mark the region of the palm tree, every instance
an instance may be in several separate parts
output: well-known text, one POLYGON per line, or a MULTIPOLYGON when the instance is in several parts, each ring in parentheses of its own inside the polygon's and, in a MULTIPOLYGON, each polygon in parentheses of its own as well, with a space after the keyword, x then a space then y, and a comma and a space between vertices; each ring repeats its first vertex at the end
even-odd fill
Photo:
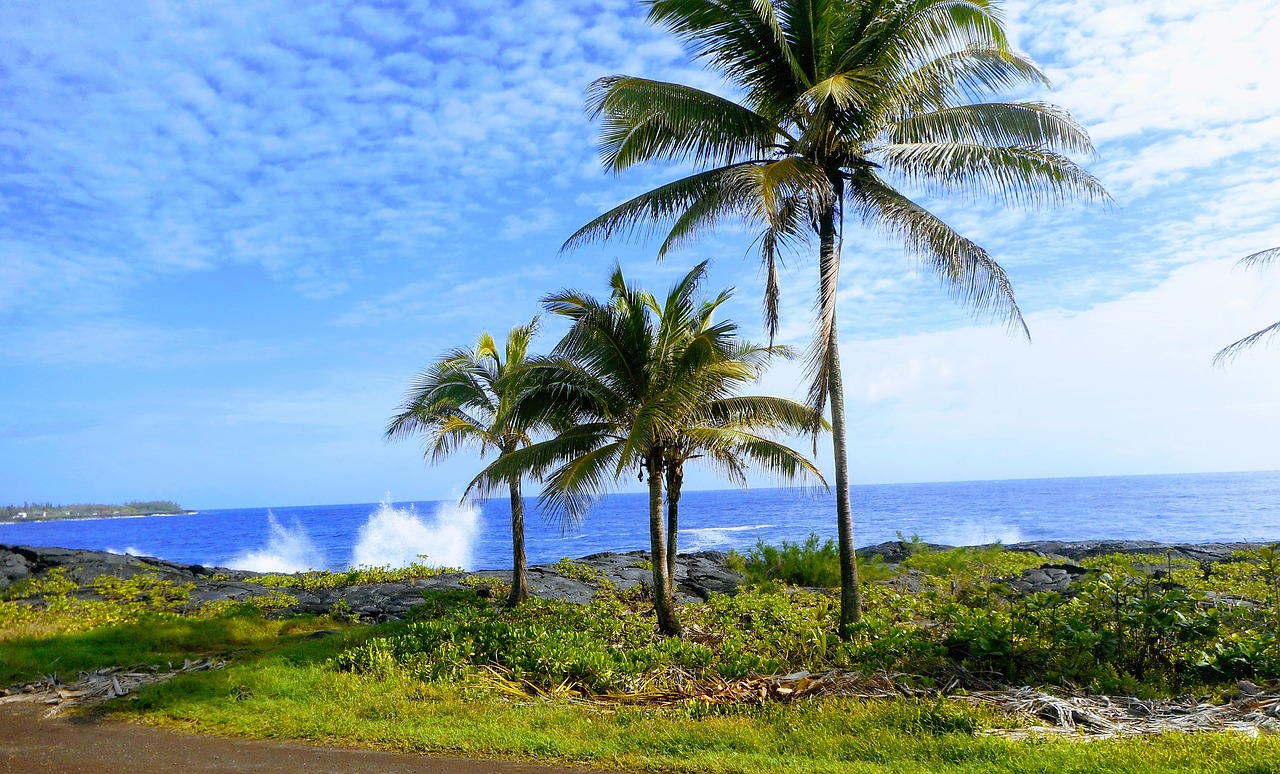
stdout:
POLYGON ((658 257, 731 217, 759 228, 762 260, 766 268, 765 321, 771 339, 777 331, 780 251, 816 239, 818 264, 817 332, 807 361, 812 380, 808 401, 818 417, 830 403, 842 581, 841 634, 861 618, 854 547, 836 305, 845 214, 902 241, 909 254, 932 269, 959 299, 1027 334, 1007 274, 985 251, 898 189, 889 175, 926 193, 988 196, 1000 202, 1035 206, 1073 199, 1106 200, 1102 185, 1065 154, 1093 152, 1087 133, 1064 110, 1042 102, 979 101, 1011 85, 1048 83, 1034 62, 1010 49, 995 0, 647 0, 650 22, 666 27, 742 93, 741 103, 686 86, 623 75, 599 79, 589 88, 588 109, 602 120, 601 149, 604 166, 615 174, 641 162, 694 163, 702 170, 629 200, 591 221, 566 241, 565 249, 616 236, 642 235, 660 224, 669 225, 658 257))
MULTIPOLYGON (((1280 332, 1280 321, 1262 329, 1220 350, 1215 356, 1213 361, 1215 365, 1224 364, 1232 359, 1242 351, 1264 340, 1274 336, 1280 332)), ((1247 267, 1265 267, 1274 262, 1280 262, 1280 246, 1247 256, 1239 261, 1237 265, 1247 267)))
POLYGON ((711 301, 698 301, 697 290, 707 271, 703 262, 674 285, 661 305, 651 293, 627 284, 619 267, 610 276, 611 296, 605 302, 569 289, 544 298, 545 308, 570 320, 570 329, 548 357, 531 365, 531 385, 521 402, 521 410, 543 417, 554 415, 572 428, 496 461, 472 483, 483 485, 524 470, 544 478, 540 504, 547 513, 571 525, 583 519, 597 497, 609 491, 624 476, 638 469, 648 481, 653 590, 659 627, 664 634, 678 635, 681 630, 674 604, 673 569, 664 517, 664 485, 672 467, 679 468, 696 453, 737 479, 750 461, 783 478, 811 475, 822 480, 815 466, 796 451, 761 435, 760 431, 808 429, 813 425, 806 405, 784 399, 735 395, 741 387, 757 378, 761 367, 784 350, 752 345, 738 340, 735 323, 714 321, 714 311, 731 296, 727 291, 711 301))
MULTIPOLYGON (((425 437, 427 457, 435 464, 463 447, 477 447, 482 455, 492 450, 502 459, 531 442, 531 433, 546 423, 535 418, 531 419, 515 410, 528 374, 528 345, 538 329, 537 317, 527 325, 512 327, 502 350, 488 333, 481 334, 472 348, 449 350, 413 380, 402 405, 385 430, 388 440, 419 434, 425 437)), ((528 598, 527 565, 524 543, 524 506, 521 490, 522 475, 514 471, 494 484, 506 483, 510 499, 513 558, 513 581, 507 604, 514 607, 528 598)))

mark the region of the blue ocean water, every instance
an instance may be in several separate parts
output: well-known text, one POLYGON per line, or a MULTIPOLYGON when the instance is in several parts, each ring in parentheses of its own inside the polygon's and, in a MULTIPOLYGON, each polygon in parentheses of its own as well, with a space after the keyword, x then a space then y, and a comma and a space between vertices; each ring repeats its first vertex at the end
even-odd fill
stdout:
MULTIPOLYGON (((1049 539, 1136 539, 1203 542, 1280 540, 1280 473, 1276 472, 1045 479, 858 486, 852 488, 858 546, 894 539, 898 532, 933 542, 959 545, 1049 539)), ((340 569, 358 565, 403 565, 424 555, 426 563, 477 569, 510 568, 509 505, 503 498, 478 506, 439 502, 303 506, 202 511, 197 514, 0 525, 0 543, 110 550, 198 564, 260 570, 340 569)), ((767 542, 800 541, 813 532, 824 538, 835 536, 833 493, 799 489, 687 491, 681 501, 680 550, 749 550, 760 538, 767 542)), ((601 501, 583 524, 568 532, 542 519, 531 498, 526 520, 528 557, 533 564, 601 552, 648 548, 646 494, 618 494, 601 501)))

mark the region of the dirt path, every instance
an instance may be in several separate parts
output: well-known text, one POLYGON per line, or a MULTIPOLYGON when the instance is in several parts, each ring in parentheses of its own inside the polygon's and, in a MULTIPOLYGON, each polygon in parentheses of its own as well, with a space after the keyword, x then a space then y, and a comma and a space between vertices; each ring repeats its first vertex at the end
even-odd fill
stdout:
POLYGON ((31 774, 97 774, 101 772, 221 774, 248 772, 375 774, 409 772, 421 774, 585 774, 587 770, 483 760, 458 759, 255 740, 240 740, 184 733, 146 726, 91 718, 42 718, 43 707, 26 704, 0 705, 0 772, 31 774))

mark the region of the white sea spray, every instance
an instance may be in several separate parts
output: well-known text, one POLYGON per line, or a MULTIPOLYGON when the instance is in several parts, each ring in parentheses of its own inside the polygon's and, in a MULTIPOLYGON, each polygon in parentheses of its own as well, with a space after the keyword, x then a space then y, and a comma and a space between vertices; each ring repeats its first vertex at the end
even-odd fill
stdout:
POLYGON ((133 546, 126 546, 123 550, 110 547, 105 548, 106 552, 111 554, 133 556, 152 556, 153 554, 133 546))
POLYGON ((938 533, 937 537, 921 535, 926 541, 958 546, 968 546, 985 545, 999 542, 1005 545, 1022 542, 1024 538, 1021 529, 1016 525, 1009 524, 998 518, 983 522, 967 521, 950 525, 938 533))
POLYGON ((474 505, 447 501, 438 504, 430 520, 425 520, 411 504, 408 508, 396 508, 388 500, 381 502, 378 509, 359 530, 351 562, 353 566, 380 566, 403 567, 415 562, 431 566, 470 568, 473 549, 479 530, 480 508, 474 505))
POLYGON ((269 540, 265 547, 237 555, 226 563, 229 568, 261 572, 291 573, 326 567, 325 557, 302 525, 295 519, 292 525, 282 525, 272 512, 268 511, 269 540))

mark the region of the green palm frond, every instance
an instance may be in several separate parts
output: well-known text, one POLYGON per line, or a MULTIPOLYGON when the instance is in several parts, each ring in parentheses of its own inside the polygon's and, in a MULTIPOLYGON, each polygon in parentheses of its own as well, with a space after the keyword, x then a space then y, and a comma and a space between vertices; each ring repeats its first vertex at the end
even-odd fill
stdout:
POLYGON ((1049 80, 1042 70, 1030 59, 1007 50, 973 47, 943 53, 886 83, 878 105, 885 121, 890 123, 908 118, 914 113, 948 109, 962 102, 985 102, 993 95, 1024 86, 1048 87, 1049 80))
POLYGON ((600 154, 605 168, 617 173, 639 163, 658 161, 669 163, 692 162, 696 164, 720 166, 742 158, 763 155, 785 134, 775 124, 736 102, 687 86, 627 76, 610 76, 596 80, 588 90, 587 109, 592 118, 601 118, 600 154))
POLYGON ((1107 201, 1110 195, 1097 179, 1065 155, 1039 148, 1023 146, 1000 147, 949 142, 918 143, 884 145, 875 149, 875 154, 885 167, 898 173, 914 183, 930 187, 934 193, 983 193, 1005 203, 1032 206, 1047 204, 1058 205, 1072 200, 1107 201))
POLYGON ((780 24, 782 20, 770 0, 748 0, 744 2, 720 2, 716 0, 648 0, 650 22, 665 27, 685 43, 694 57, 706 59, 712 68, 724 74, 749 93, 751 104, 765 108, 764 115, 772 115, 785 109, 804 89, 796 89, 797 82, 804 83, 806 79, 805 69, 793 51, 787 29, 780 24))
POLYGON ((1086 130, 1064 110, 1047 102, 1015 102, 967 104, 929 112, 916 113, 890 125, 887 133, 888 143, 901 145, 919 143, 1030 147, 1052 149, 1060 152, 1093 155, 1095 150, 1086 130))
POLYGON ((1011 329, 1018 331, 1029 340, 1030 335, 1015 298, 1011 282, 1001 267, 980 246, 957 233, 947 224, 891 187, 868 175, 856 188, 855 206, 860 217, 869 224, 893 235, 903 242, 909 253, 930 267, 952 294, 979 314, 988 313, 1006 322, 1011 329))
POLYGON ((712 208, 718 213, 726 215, 740 210, 745 204, 734 197, 735 188, 726 185, 728 178, 726 173, 733 169, 758 163, 752 160, 726 166, 689 176, 660 187, 627 201, 592 220, 570 236, 561 249, 566 250, 574 249, 596 241, 605 241, 617 237, 630 238, 646 236, 662 224, 676 220, 695 204, 712 208))

